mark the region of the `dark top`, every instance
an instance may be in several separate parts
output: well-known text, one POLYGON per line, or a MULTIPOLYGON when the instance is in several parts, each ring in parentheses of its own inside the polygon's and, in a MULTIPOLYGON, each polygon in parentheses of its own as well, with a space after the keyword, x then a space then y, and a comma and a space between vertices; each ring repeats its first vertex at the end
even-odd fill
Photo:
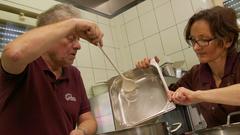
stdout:
MULTIPOLYGON (((206 64, 201 64, 191 67, 193 68, 179 80, 176 85, 169 86, 171 90, 175 90, 179 87, 183 87, 187 88, 191 90, 207 90, 217 88, 215 84, 215 81, 212 75, 212 73, 210 67, 206 64)), ((231 112, 238 111, 240 111, 240 107, 219 104, 209 103, 203 102, 205 103, 201 103, 197 104, 199 110, 203 115, 207 123, 208 127, 218 126, 221 125, 226 124, 227 119, 227 115, 231 112)), ((224 87, 235 84, 240 83, 240 55, 235 50, 234 52, 228 55, 227 58, 223 76, 222 81, 219 87, 224 87)), ((234 116, 236 117, 232 117, 233 122, 238 122, 240 121, 240 117, 238 116, 234 116)))
POLYGON ((2 67, 0 69, 0 135, 69 135, 70 131, 74 129, 77 121, 80 115, 86 112, 90 111, 90 106, 86 94, 82 79, 79 70, 72 66, 64 67, 62 76, 56 80, 55 75, 51 72, 42 58, 40 57, 32 63, 27 66, 26 70, 22 73, 18 75, 12 75, 4 71, 2 67))

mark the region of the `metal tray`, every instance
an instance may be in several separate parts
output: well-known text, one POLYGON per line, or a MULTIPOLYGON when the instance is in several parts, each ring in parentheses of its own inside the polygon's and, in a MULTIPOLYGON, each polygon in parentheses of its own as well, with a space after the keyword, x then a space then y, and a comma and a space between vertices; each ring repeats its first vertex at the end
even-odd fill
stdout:
POLYGON ((127 93, 124 92, 121 87, 122 83, 122 80, 120 76, 116 77, 113 79, 110 87, 109 92, 112 108, 113 113, 115 118, 121 126, 127 127, 131 127, 135 126, 165 113, 175 109, 175 105, 168 100, 167 95, 166 89, 164 87, 163 82, 160 78, 157 70, 153 67, 146 69, 135 69, 124 73, 125 76, 132 79, 136 81, 137 89, 134 91, 127 93))

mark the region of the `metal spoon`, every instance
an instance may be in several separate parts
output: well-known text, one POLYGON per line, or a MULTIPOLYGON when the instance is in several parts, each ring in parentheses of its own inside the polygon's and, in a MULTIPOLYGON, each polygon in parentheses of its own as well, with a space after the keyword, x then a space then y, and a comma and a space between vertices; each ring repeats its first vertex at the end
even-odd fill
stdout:
POLYGON ((130 92, 136 89, 137 85, 134 80, 128 78, 123 75, 120 71, 114 64, 111 59, 110 59, 106 53, 102 48, 103 47, 98 46, 102 52, 106 57, 112 65, 114 68, 122 78, 122 88, 124 91, 125 92, 130 92))

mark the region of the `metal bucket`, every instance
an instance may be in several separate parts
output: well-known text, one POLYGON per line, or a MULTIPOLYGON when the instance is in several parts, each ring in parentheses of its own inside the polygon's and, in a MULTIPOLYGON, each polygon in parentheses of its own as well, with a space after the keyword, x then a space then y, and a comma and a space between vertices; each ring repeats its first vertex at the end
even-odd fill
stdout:
POLYGON ((160 123, 148 124, 144 125, 140 125, 135 127, 130 128, 116 131, 104 133, 97 134, 100 135, 169 135, 169 133, 172 133, 176 131, 180 128, 182 124, 180 123, 174 123, 173 125, 169 126, 164 122, 158 122, 160 123), (173 130, 169 130, 173 127, 171 126, 176 126, 173 130))

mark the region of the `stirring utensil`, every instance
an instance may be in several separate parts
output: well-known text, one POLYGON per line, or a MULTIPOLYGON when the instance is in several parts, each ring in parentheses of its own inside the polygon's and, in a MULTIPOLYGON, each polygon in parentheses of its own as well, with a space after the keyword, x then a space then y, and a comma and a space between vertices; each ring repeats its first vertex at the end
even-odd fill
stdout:
POLYGON ((102 52, 106 57, 107 58, 114 68, 118 73, 121 77, 122 79, 122 88, 124 92, 130 92, 136 89, 137 85, 134 80, 128 78, 123 75, 120 71, 115 65, 110 58, 103 49, 102 47, 98 46, 102 52))

